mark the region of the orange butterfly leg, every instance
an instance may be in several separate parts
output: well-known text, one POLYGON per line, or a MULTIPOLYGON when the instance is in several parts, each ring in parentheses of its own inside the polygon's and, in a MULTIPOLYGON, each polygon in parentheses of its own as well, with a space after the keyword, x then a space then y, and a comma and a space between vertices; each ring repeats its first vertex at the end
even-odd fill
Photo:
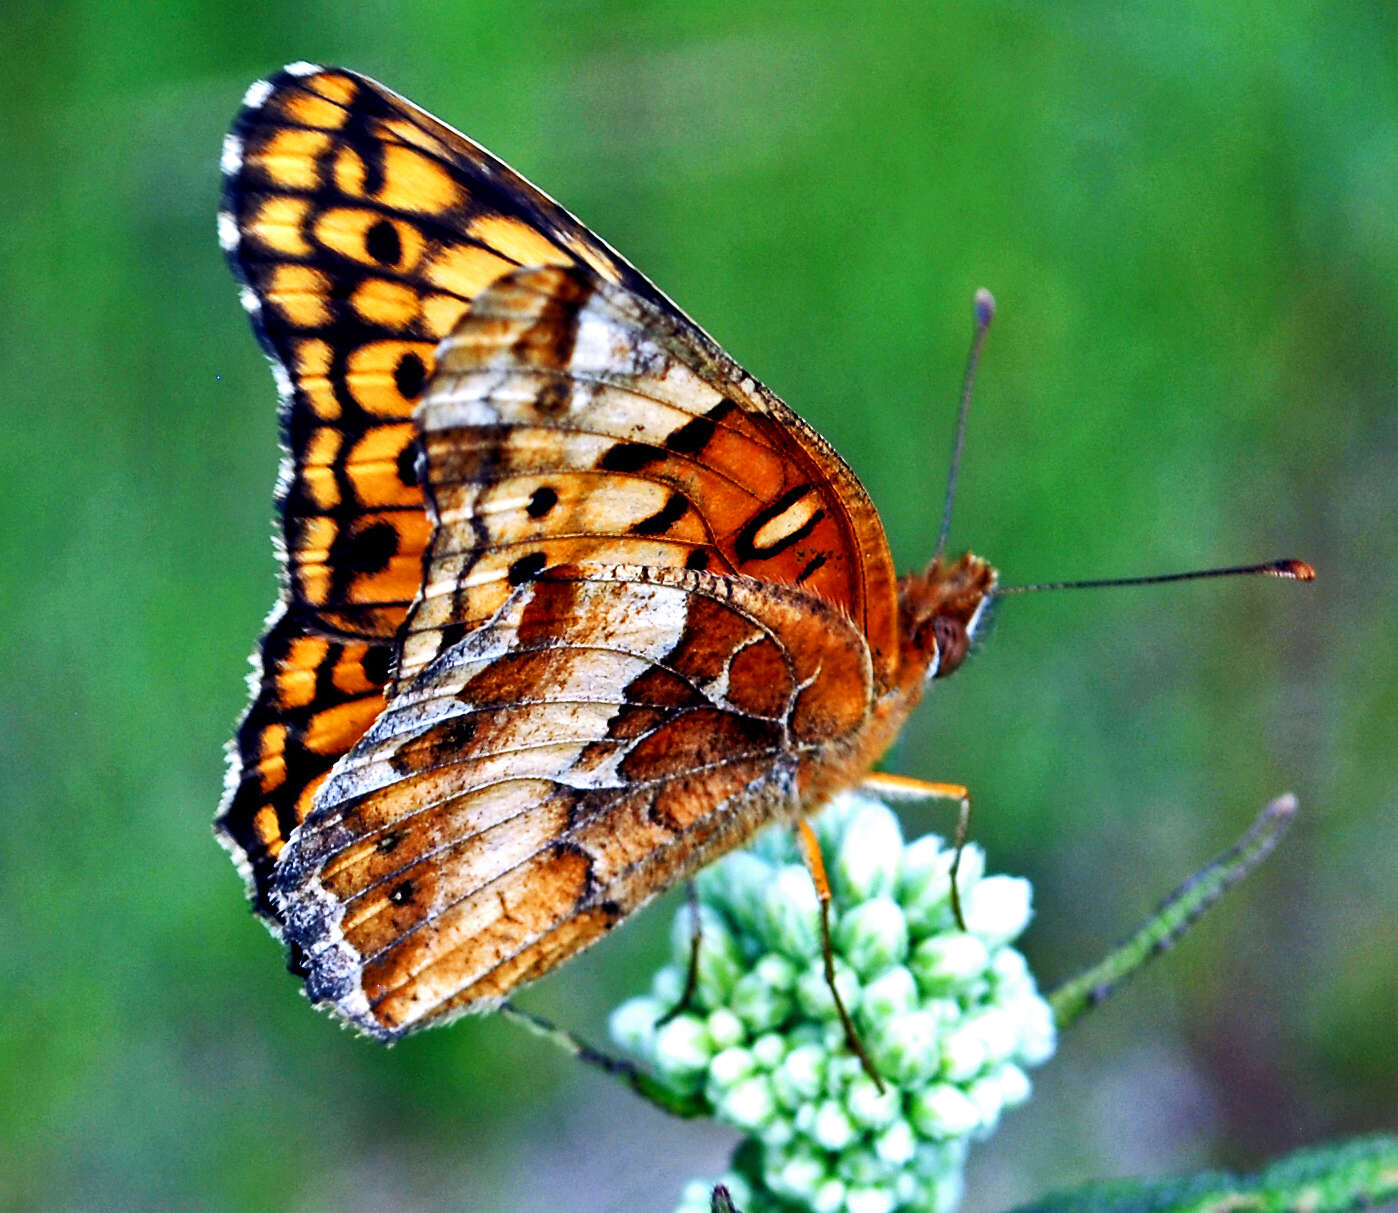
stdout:
POLYGON ((832 896, 818 840, 812 828, 803 818, 796 826, 799 845, 806 865, 814 883, 820 905, 821 917, 822 950, 826 983, 830 991, 846 1037, 846 1042, 880 1092, 884 1092, 884 1085, 866 1050, 848 1013, 836 985, 829 920, 829 909, 832 896))
POLYGON ((960 805, 954 841, 955 854, 950 871, 951 901, 954 917, 959 929, 966 930, 957 877, 963 850, 969 834, 971 807, 969 788, 956 784, 923 781, 911 777, 879 772, 869 773, 860 784, 860 790, 885 801, 910 802, 934 799, 947 799, 959 801, 960 805))

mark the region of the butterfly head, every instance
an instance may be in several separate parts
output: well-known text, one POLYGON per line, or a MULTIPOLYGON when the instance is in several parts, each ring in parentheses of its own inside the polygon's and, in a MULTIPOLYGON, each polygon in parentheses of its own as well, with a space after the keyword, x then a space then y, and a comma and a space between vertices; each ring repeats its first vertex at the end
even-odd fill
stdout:
POLYGON ((906 657, 924 668, 926 680, 948 676, 964 662, 978 627, 982 624, 998 577, 994 568, 981 558, 967 552, 953 562, 937 557, 923 573, 906 576, 900 586, 900 608, 906 657))

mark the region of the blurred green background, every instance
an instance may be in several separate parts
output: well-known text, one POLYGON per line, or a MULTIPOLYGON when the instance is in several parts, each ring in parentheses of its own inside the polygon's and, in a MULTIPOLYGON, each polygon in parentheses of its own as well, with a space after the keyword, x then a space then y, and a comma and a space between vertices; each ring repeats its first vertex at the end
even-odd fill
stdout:
MULTIPOLYGON (((1398 1122, 1398 163, 1398 17, 1392 4, 1107 2, 814 5, 805 0, 574 3, 20 3, 0 8, 6 86, 0 96, 0 340, 5 426, 3 802, 0 861, 10 993, 0 1005, 0 1205, 21 1208, 668 1210, 687 1177, 721 1171, 732 1136, 671 1120, 499 1021, 471 1020, 384 1051, 309 1010, 208 829, 223 781, 221 747, 244 703, 245 659, 275 594, 269 507, 277 459, 273 386, 215 242, 219 142, 247 84, 293 58, 340 63, 376 76, 489 146, 594 226, 835 443, 871 489, 903 568, 931 555, 974 287, 991 286, 1001 304, 973 415, 953 538, 997 562, 1007 582, 1158 571, 1287 555, 1311 559, 1321 576, 1310 588, 1255 581, 1012 599, 966 671, 936 687, 890 759, 892 770, 971 785, 992 867, 1033 877, 1038 915, 1024 948, 1048 985, 1096 957, 1283 789, 1298 792, 1304 816, 1277 856, 1182 946, 1064 1040, 1032 1100, 974 1158, 966 1209, 983 1212, 1086 1177, 1250 1165, 1289 1147, 1398 1122)), ((528 993, 524 1003, 598 1038, 608 1009, 642 982, 663 951, 664 910, 652 910, 528 993)))

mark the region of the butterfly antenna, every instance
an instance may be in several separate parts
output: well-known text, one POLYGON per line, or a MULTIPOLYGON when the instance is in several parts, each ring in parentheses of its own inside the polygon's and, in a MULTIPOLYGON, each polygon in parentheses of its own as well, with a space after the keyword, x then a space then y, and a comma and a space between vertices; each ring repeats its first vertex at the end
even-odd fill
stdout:
POLYGON ((991 592, 996 596, 1056 590, 1080 589, 1157 584, 1225 577, 1263 575, 1281 579, 1308 582, 1315 579, 1314 568, 1302 560, 1282 559, 1253 565, 1235 566, 1147 576, 1062 582, 1039 583, 1015 586, 997 587, 991 592))
POLYGON ((951 518, 964 442, 968 415, 976 371, 985 337, 995 313, 995 300, 988 290, 982 288, 976 291, 974 299, 975 330, 963 380, 953 451, 949 470, 943 516, 934 558, 940 558, 943 553, 950 528, 951 518))

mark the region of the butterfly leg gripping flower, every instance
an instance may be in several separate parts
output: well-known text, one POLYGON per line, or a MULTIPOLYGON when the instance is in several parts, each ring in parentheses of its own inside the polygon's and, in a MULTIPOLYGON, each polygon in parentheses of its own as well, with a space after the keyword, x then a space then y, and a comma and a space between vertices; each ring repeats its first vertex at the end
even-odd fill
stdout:
MULTIPOLYGON (((793 1213, 798 1210, 862 1213, 951 1209, 959 1199, 962 1167, 970 1142, 989 1133, 1003 1110, 1028 1098, 1027 1068, 1048 1059, 1056 1040, 1051 1009, 1039 995, 1023 957, 1009 945, 1030 919, 1030 887, 1018 878, 985 875, 981 849, 967 845, 961 875, 967 931, 957 929, 951 906, 952 849, 932 835, 905 844, 896 816, 881 802, 854 792, 838 798, 808 827, 818 842, 829 900, 829 976, 824 972, 820 899, 791 830, 775 829, 701 873, 698 883, 704 932, 693 1006, 664 1025, 655 1021, 679 993, 688 956, 691 924, 683 910, 675 919, 672 962, 655 975, 650 994, 624 1003, 612 1016, 612 1035, 674 1096, 694 1097, 747 1135, 724 1182, 743 1213, 793 1213), (883 1087, 849 1051, 841 1005, 883 1087)), ((695 1184, 680 1208, 708 1211, 710 1185, 695 1184)))
POLYGON ((971 805, 969 789, 963 785, 940 782, 931 782, 891 773, 871 772, 861 784, 860 790, 873 797, 893 802, 920 802, 937 799, 958 801, 959 809, 953 844, 954 854, 950 874, 950 899, 953 916, 958 927, 963 931, 967 930, 962 906, 958 878, 962 854, 969 836, 971 805))
POLYGON ((834 966, 834 953, 830 930, 830 906, 832 895, 825 869, 819 841, 809 822, 803 819, 796 825, 798 845, 815 887, 820 906, 821 943, 825 980, 845 1035, 845 1040, 881 1094, 885 1089, 843 1002, 836 982, 834 966))

